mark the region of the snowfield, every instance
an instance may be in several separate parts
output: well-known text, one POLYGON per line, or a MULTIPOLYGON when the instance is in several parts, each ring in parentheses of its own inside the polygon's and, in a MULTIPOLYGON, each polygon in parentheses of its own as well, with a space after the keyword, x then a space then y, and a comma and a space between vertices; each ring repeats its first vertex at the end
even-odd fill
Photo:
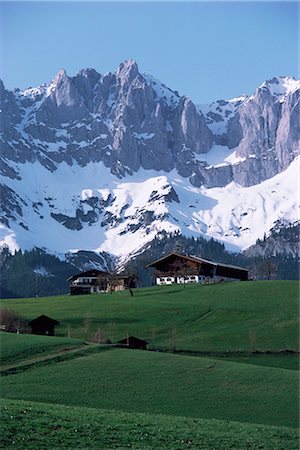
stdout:
MULTIPOLYGON (((82 249, 98 252, 106 251, 124 261, 137 252, 161 231, 172 232, 179 231, 188 236, 214 238, 224 243, 227 249, 234 251, 242 250, 253 244, 273 227, 276 221, 281 220, 295 222, 299 218, 297 185, 300 158, 296 158, 287 170, 255 186, 245 187, 232 183, 222 188, 197 188, 189 184, 188 180, 179 176, 175 170, 169 173, 141 170, 132 176, 126 176, 121 180, 113 176, 102 163, 91 163, 84 167, 63 163, 59 165, 56 171, 51 172, 38 163, 19 164, 15 166, 22 180, 7 179, 5 183, 23 199, 19 204, 22 209, 22 215, 14 213, 14 219, 10 219, 10 226, 0 225, 0 245, 7 244, 12 251, 36 247, 43 248, 62 257, 67 251, 75 252, 82 249), (66 227, 62 222, 57 220, 56 215, 74 219, 81 229, 73 229, 66 227), (97 213, 90 222, 85 219, 94 209, 97 213), (78 210, 82 210, 82 216, 78 216, 78 210)), ((222 150, 220 156, 224 157, 222 150)))

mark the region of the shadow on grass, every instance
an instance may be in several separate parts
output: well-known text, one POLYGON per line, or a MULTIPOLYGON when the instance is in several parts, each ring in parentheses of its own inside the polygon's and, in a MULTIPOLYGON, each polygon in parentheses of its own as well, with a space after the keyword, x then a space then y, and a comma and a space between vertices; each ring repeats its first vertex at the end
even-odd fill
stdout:
POLYGON ((160 294, 169 295, 171 295, 176 293, 185 292, 186 290, 187 289, 183 288, 168 290, 164 290, 163 286, 160 291, 157 289, 152 292, 147 291, 143 292, 141 289, 140 291, 135 293, 138 297, 152 296, 156 296, 160 294))
POLYGON ((142 322, 142 319, 137 319, 121 318, 117 317, 107 318, 106 317, 102 318, 97 318, 83 317, 78 319, 70 318, 65 318, 60 322, 60 326, 73 325, 77 327, 82 327, 84 321, 87 320, 89 325, 106 325, 112 324, 116 325, 142 322))

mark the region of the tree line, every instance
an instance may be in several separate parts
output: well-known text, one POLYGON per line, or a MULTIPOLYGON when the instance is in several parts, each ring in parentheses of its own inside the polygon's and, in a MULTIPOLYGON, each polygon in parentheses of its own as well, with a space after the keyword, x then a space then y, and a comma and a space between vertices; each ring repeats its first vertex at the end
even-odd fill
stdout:
MULTIPOLYGON (((241 266, 249 269, 249 276, 254 279, 280 279, 299 280, 299 269, 298 258, 290 253, 273 254, 269 252, 252 253, 252 256, 247 255, 247 252, 234 254, 226 251, 224 244, 212 239, 207 240, 201 237, 195 238, 189 238, 178 233, 170 234, 163 232, 144 248, 139 255, 128 261, 124 268, 124 273, 135 274, 138 288, 154 285, 154 270, 148 269, 147 265, 165 255, 174 251, 183 254, 200 257, 218 262, 241 266)), ((69 293, 69 284, 67 278, 82 269, 67 261, 62 261, 57 257, 37 248, 24 252, 20 250, 11 255, 9 248, 4 246, 0 250, 0 298, 31 297, 64 294, 69 293)), ((275 236, 288 240, 290 245, 298 246, 299 241, 295 242, 295 237, 299 236, 299 227, 291 229, 280 229, 271 233, 271 240, 275 236)), ((270 238, 258 242, 260 249, 264 245, 268 245, 270 238)))

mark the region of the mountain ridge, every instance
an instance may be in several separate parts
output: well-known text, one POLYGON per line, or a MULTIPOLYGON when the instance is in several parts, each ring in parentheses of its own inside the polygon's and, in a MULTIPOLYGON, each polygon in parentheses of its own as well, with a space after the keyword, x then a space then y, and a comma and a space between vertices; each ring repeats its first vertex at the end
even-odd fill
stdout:
MULTIPOLYGON (((179 95, 148 75, 140 74, 136 63, 131 60, 120 65, 115 74, 107 73, 103 76, 92 69, 83 69, 74 77, 68 77, 65 70, 60 70, 51 83, 37 88, 14 92, 16 96, 9 103, 18 124, 15 130, 23 139, 19 140, 19 154, 14 159, 22 161, 37 158, 52 171, 64 159, 85 164, 90 161, 102 161, 119 177, 143 168, 157 170, 162 167, 166 172, 176 168, 180 175, 187 177, 192 184, 198 186, 204 184, 208 187, 224 186, 233 180, 244 186, 256 184, 285 169, 298 151, 299 133, 292 139, 287 131, 289 119, 295 120, 299 110, 299 83, 291 77, 275 78, 262 84, 252 96, 230 101, 223 100, 210 104, 206 114, 187 97, 179 95), (199 160, 196 155, 206 155, 216 145, 235 150, 236 157, 232 165, 228 160, 216 166, 206 165, 203 157, 199 160), (292 97, 296 94, 292 110, 282 125, 279 119, 285 96, 292 97), (274 101, 276 82, 280 92, 286 83, 290 89, 274 101), (284 135, 285 143, 289 144, 288 154, 282 150, 282 140, 277 135, 278 128, 284 135), (249 116, 249 108, 253 119, 250 127, 240 119, 249 116), (254 167, 260 170, 253 170, 250 177, 246 174, 254 167), (76 124, 68 127, 68 120, 76 124), (28 147, 34 150, 29 156, 28 147), (264 111, 267 100, 268 111, 264 111)), ((14 152, 10 141, 2 142, 4 152, 8 144, 7 154, 11 158, 14 152)), ((297 129, 296 125, 291 127, 294 134, 297 129)))
POLYGON ((297 156, 299 152, 300 132, 297 120, 300 110, 300 82, 292 77, 275 77, 259 86, 252 95, 217 101, 205 106, 196 105, 188 98, 169 88, 149 74, 141 74, 135 61, 129 60, 120 64, 115 73, 100 74, 93 69, 82 69, 75 77, 69 77, 63 68, 49 84, 23 90, 7 91, 0 82, 1 175, 1 209, 0 242, 9 246, 12 251, 31 248, 35 246, 60 254, 82 250, 110 253, 124 261, 134 255, 158 234, 165 231, 216 238, 233 251, 247 248, 271 229, 278 220, 297 221, 297 197, 290 182, 297 177, 297 156))

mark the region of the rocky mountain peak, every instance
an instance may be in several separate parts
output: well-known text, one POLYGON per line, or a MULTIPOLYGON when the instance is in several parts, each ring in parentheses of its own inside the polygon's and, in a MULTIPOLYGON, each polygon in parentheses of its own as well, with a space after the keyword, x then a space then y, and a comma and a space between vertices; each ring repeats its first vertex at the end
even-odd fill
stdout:
POLYGON ((129 60, 126 60, 120 64, 116 71, 116 75, 119 80, 120 80, 122 86, 123 85, 129 83, 131 83, 135 77, 139 74, 138 66, 136 62, 132 59, 127 59, 129 60))
POLYGON ((96 79, 100 78, 101 75, 94 69, 92 68, 85 68, 79 71, 77 76, 81 76, 87 78, 93 79, 98 78, 96 79))
POLYGON ((51 84, 57 85, 61 83, 63 81, 67 79, 68 79, 68 77, 65 69, 63 68, 61 69, 60 69, 56 76, 54 78, 51 84))
POLYGON ((1 78, 0 81, 0 93, 2 94, 5 90, 4 84, 1 78))
POLYGON ((278 76, 265 81, 259 87, 256 92, 264 91, 268 91, 271 95, 277 97, 277 100, 282 101, 284 97, 295 92, 300 89, 300 80, 296 80, 293 76, 278 76))
POLYGON ((75 77, 69 77, 64 69, 60 70, 50 84, 17 92, 4 91, 6 100, 3 104, 2 123, 5 130, 2 143, 4 172, 9 174, 9 161, 31 161, 37 159, 51 170, 56 170, 58 164, 66 160, 71 165, 77 163, 84 166, 93 161, 103 161, 119 178, 142 168, 148 170, 175 170, 196 186, 221 187, 235 181, 243 186, 250 186, 269 178, 286 168, 299 152, 299 127, 297 123, 299 108, 299 82, 292 77, 276 77, 263 83, 251 97, 237 97, 228 101, 222 100, 198 107, 188 98, 169 88, 151 75, 139 72, 137 63, 130 58, 121 63, 114 74, 108 73, 102 76, 92 68, 82 69, 75 77), (21 122, 20 126, 12 125, 21 122))

